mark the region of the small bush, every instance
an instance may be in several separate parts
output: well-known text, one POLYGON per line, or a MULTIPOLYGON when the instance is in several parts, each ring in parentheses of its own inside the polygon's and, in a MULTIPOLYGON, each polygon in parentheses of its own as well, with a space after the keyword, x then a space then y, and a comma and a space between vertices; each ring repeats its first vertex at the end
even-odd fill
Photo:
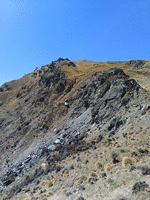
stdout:
POLYGON ((41 197, 45 198, 43 197, 49 197, 53 195, 54 194, 50 191, 51 192, 47 192, 41 195, 41 197))
POLYGON ((147 130, 143 130, 142 132, 141 130, 141 134, 146 134, 147 132, 147 130))
POLYGON ((103 152, 104 155, 107 151, 107 149, 104 149, 103 152))
POLYGON ((122 144, 118 143, 116 145, 117 148, 121 147, 121 145, 122 144))
POLYGON ((134 136, 131 136, 130 140, 131 138, 131 140, 135 140, 134 136))
POLYGON ((64 189, 65 187, 66 186, 62 186, 61 189, 64 189))
POLYGON ((103 165, 102 164, 100 161, 97 161, 95 164, 97 168, 97 169, 101 169, 103 165))
POLYGON ((124 157, 122 160, 122 166, 125 166, 129 164, 132 165, 135 163, 135 159, 131 157, 124 157))
POLYGON ((111 164, 107 163, 109 164, 107 164, 104 166, 105 170, 106 171, 110 171, 112 167, 111 168, 111 164))
POLYGON ((67 170, 65 170, 63 174, 63 177, 69 176, 69 171, 67 170))
MULTIPOLYGON (((38 197, 32 197, 31 200, 38 200, 40 198, 38 197)), ((29 200, 31 199, 26 199, 29 200)))
POLYGON ((44 181, 43 183, 42 181, 42 185, 48 187, 52 187, 53 185, 52 181, 44 181))
POLYGON ((47 181, 46 185, 44 186, 50 187, 54 186, 53 185, 52 181, 47 181))
POLYGON ((136 135, 140 133, 137 131, 133 133, 136 135))
POLYGON ((87 176, 86 175, 82 175, 81 178, 81 180, 86 180, 87 178, 87 176))
POLYGON ((97 173, 93 171, 91 171, 89 175, 91 177, 97 177, 97 173))

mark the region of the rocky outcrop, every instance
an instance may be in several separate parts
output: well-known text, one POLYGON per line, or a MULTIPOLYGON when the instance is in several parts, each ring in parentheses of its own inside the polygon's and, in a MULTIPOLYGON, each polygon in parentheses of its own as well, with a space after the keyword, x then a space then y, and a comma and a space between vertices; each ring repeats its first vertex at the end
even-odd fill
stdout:
POLYGON ((0 87, 0 92, 9 91, 12 89, 6 84, 8 83, 6 83, 4 84, 0 87))
POLYGON ((132 60, 127 63, 129 67, 131 67, 133 69, 141 69, 144 65, 146 62, 147 61, 141 60, 132 60))

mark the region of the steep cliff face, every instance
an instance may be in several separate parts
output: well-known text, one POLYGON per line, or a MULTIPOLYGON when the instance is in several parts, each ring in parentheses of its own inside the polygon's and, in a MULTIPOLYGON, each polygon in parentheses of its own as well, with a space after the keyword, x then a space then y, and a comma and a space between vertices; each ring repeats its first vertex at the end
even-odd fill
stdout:
MULTIPOLYGON (((79 61, 73 62, 68 59, 61 58, 56 61, 37 69, 33 72, 18 80, 6 83, 0 87, 0 154, 1 158, 0 163, 0 170, 2 193, 6 193, 4 187, 13 187, 7 198, 12 198, 13 195, 19 192, 30 183, 35 181, 39 177, 57 170, 58 164, 69 157, 81 152, 90 151, 99 147, 95 146, 103 143, 107 145, 116 138, 123 134, 128 134, 123 131, 125 130, 129 132, 135 117, 135 124, 138 120, 138 116, 145 116, 144 120, 148 119, 148 114, 150 109, 148 85, 150 80, 147 74, 150 70, 150 62, 141 60, 125 62, 103 62, 99 63, 86 61, 79 61), (46 168, 41 170, 41 167, 35 170, 35 166, 40 166, 41 160, 47 163, 46 168), (30 171, 34 174, 30 180, 23 178, 30 171), (146 88, 140 87, 140 79, 142 84, 146 88), (143 76, 147 77, 145 84, 143 76), (20 180, 18 184, 18 176, 20 180), (14 182, 17 186, 13 186, 14 182)), ((140 131, 140 124, 134 128, 140 131)), ((145 121, 143 121, 143 125, 147 127, 145 121)), ((125 135, 123 141, 127 138, 125 135)))

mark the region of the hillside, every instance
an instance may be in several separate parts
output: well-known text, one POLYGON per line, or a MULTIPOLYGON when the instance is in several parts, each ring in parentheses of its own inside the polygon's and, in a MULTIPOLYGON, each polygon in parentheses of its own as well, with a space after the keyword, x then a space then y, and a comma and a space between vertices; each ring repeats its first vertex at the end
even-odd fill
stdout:
POLYGON ((25 199, 32 200, 36 199, 43 200, 50 199, 91 200, 102 199, 111 200, 144 199, 149 199, 150 189, 150 178, 149 180, 150 169, 149 151, 150 141, 150 61, 146 60, 135 60, 118 62, 116 61, 100 62, 86 61, 72 61, 60 58, 49 64, 36 69, 33 73, 28 74, 20 79, 5 83, 0 88, 0 199, 25 199))

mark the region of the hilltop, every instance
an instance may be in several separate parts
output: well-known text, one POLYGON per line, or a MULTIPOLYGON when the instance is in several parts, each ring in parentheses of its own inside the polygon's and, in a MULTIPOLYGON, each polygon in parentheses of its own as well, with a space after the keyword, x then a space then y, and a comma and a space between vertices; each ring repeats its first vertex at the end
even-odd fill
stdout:
POLYGON ((0 199, 56 199, 76 199, 80 200, 87 199, 92 200, 100 198, 109 200, 134 199, 149 199, 150 183, 149 177, 150 171, 149 149, 150 143, 150 61, 143 60, 95 62, 86 60, 80 61, 72 61, 68 59, 59 59, 41 67, 19 79, 5 83, 0 88, 0 199))

